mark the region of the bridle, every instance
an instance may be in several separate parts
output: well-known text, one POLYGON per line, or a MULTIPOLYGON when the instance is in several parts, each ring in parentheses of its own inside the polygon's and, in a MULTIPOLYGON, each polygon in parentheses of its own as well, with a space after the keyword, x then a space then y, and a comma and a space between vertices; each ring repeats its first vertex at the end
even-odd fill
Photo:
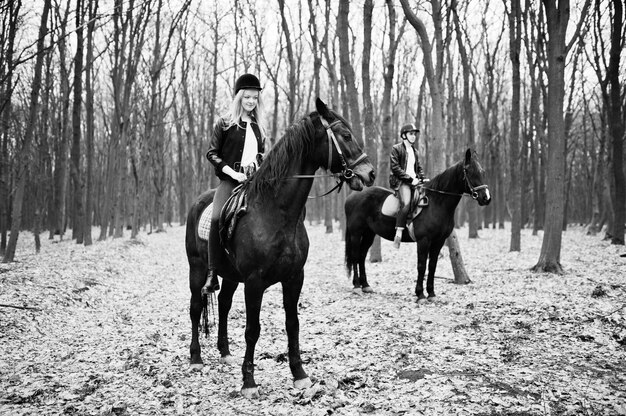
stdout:
POLYGON ((332 165, 332 148, 330 145, 331 141, 339 156, 342 167, 340 177, 344 180, 348 180, 354 177, 354 168, 361 163, 367 160, 368 156, 363 152, 351 165, 347 165, 345 158, 334 133, 332 127, 341 123, 341 120, 336 120, 329 124, 327 120, 324 117, 320 116, 320 121, 325 129, 329 140, 328 153, 328 160, 327 169, 330 170, 332 165))
POLYGON ((332 165, 333 151, 333 146, 338 153, 342 168, 340 173, 337 174, 333 173, 321 175, 294 175, 290 177, 298 179, 303 178, 330 177, 338 178, 338 183, 331 189, 322 195, 316 196, 317 197, 321 197, 327 195, 336 189, 340 191, 343 184, 346 180, 349 180, 355 176, 353 169, 358 165, 368 160, 368 156, 363 152, 361 154, 354 162, 348 165, 334 133, 332 127, 342 123, 341 120, 336 120, 330 123, 323 117, 320 114, 319 118, 322 125, 325 128, 329 143, 328 148, 328 163, 326 169, 330 170, 332 165))
POLYGON ((478 191, 484 189, 488 189, 488 185, 485 184, 474 187, 470 181, 467 175, 467 168, 463 165, 463 179, 469 190, 469 192, 458 193, 454 193, 435 189, 428 187, 422 187, 425 189, 442 194, 457 196, 470 195, 475 201, 478 197, 478 191))
POLYGON ((478 193, 477 191, 484 189, 488 189, 488 185, 485 184, 474 187, 471 183, 467 175, 467 170, 465 166, 463 168, 463 173, 464 179, 469 190, 470 190, 469 194, 475 201, 478 197, 478 193))

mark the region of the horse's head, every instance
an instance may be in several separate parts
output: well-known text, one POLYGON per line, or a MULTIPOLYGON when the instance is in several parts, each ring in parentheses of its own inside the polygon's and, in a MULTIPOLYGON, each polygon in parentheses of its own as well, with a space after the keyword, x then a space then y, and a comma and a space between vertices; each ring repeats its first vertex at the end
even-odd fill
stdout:
POLYGON ((463 168, 465 187, 466 187, 465 192, 471 195, 473 199, 477 200, 478 204, 482 206, 488 205, 490 203, 491 199, 490 193, 488 187, 484 182, 482 176, 483 170, 474 154, 473 156, 471 149, 467 149, 463 168))
POLYGON ((325 164, 327 169, 334 173, 339 173, 342 180, 346 181, 352 190, 362 190, 364 185, 369 186, 373 184, 375 179, 374 167, 353 135, 350 127, 344 118, 328 108, 322 100, 318 98, 316 100, 316 108, 322 124, 325 129, 325 135, 327 139, 328 151, 328 160, 325 164))

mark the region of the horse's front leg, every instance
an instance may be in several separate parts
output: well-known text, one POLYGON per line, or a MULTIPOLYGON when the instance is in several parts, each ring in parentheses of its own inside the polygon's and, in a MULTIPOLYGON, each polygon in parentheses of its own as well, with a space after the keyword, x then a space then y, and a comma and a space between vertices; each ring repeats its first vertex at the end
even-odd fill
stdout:
POLYGON ((437 242, 432 243, 429 252, 428 276, 427 281, 427 288, 428 298, 431 299, 436 297, 434 289, 434 281, 439 255, 445 241, 437 242))
MULTIPOLYGON (((426 264, 428 259, 429 247, 429 243, 427 239, 423 239, 417 242, 417 268, 418 274, 415 292, 418 301, 426 298, 425 294, 424 296, 423 284, 426 268, 426 264)), ((430 261, 432 264, 432 257, 430 261)))
POLYGON ((289 364, 294 380, 294 387, 300 389, 308 388, 312 385, 311 381, 302 366, 299 343, 299 330, 298 303, 303 283, 304 274, 302 269, 296 276, 282 283, 283 291, 283 303, 286 316, 286 328, 288 339, 288 346, 289 364))
POLYGON ((221 288, 218 297, 218 309, 219 313, 218 322, 218 328, 217 347, 220 353, 220 362, 227 363, 229 364, 234 362, 234 358, 231 354, 229 349, 228 328, 228 315, 232 305, 232 298, 238 286, 237 282, 227 279, 223 279, 221 288))
POLYGON ((243 365, 242 364, 243 384, 241 392, 244 397, 249 398, 259 398, 258 388, 254 378, 254 359, 255 347, 260 334, 260 312, 264 291, 266 288, 259 277, 249 277, 245 283, 246 324, 245 333, 246 348, 243 365))
POLYGON ((191 295, 190 304, 190 316, 192 327, 192 334, 190 348, 190 367, 193 369, 201 369, 203 366, 203 361, 201 357, 201 349, 199 341, 199 325, 203 308, 203 301, 201 293, 201 289, 206 281, 206 265, 198 258, 193 258, 189 260, 190 269, 189 282, 191 295))

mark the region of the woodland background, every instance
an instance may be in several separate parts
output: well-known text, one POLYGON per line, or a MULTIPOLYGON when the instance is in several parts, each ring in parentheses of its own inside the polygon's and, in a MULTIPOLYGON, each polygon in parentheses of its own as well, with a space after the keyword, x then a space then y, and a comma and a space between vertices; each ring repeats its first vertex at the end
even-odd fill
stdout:
MULTIPOLYGON (((4 262, 0 271, 0 414, 133 414, 338 414, 605 415, 624 414, 626 342, 624 239, 624 71, 620 62, 625 39, 623 0, 430 1, 264 0, 201 1, 123 0, 0 0, 0 249, 4 262), (239 396, 240 368, 219 364, 214 339, 202 340, 205 368, 191 373, 188 363, 189 330, 187 268, 183 245, 185 213, 196 195, 217 183, 205 155, 212 125, 229 103, 235 78, 246 71, 260 75, 269 137, 274 143, 289 124, 306 113, 317 95, 347 117, 378 169, 378 185, 387 185, 388 153, 401 125, 410 120, 422 127, 420 150, 429 177, 460 159, 468 146, 478 151, 494 201, 480 210, 466 197, 457 211, 457 231, 472 284, 459 286, 453 261, 439 261, 436 302, 414 303, 415 245, 405 244, 397 251, 385 240, 372 249, 372 257, 389 261, 367 264, 374 295, 352 291, 343 267, 342 216, 345 192, 312 200, 306 210, 311 247, 300 307, 302 354, 315 385, 306 391, 291 390, 279 289, 270 288, 265 298, 257 359, 261 398, 254 403, 239 396)), ((237 294, 231 313, 233 354, 242 356, 245 311, 242 296, 237 294)), ((333 181, 315 180, 314 194, 330 189, 333 181)))
MULTIPOLYGON (((602 229, 614 244, 624 244, 624 70, 619 64, 624 43, 623 0, 535 0, 419 1, 275 0, 218 2, 143 0, 40 0, 33 2, 2 0, 0 42, 0 248, 6 261, 13 261, 19 230, 33 230, 36 240, 43 231, 51 238, 71 238, 80 243, 163 229, 164 224, 183 223, 190 203, 200 192, 216 185, 216 179, 205 157, 212 125, 230 102, 233 82, 243 72, 259 74, 268 111, 265 121, 272 143, 295 118, 304 115, 318 95, 350 119, 356 136, 364 140, 366 151, 378 166, 378 184, 387 186, 389 152, 401 124, 415 121, 422 129, 421 154, 430 177, 460 159, 467 146, 478 150, 494 202, 479 212, 473 203, 459 208, 459 225, 468 220, 469 237, 476 238, 480 228, 499 227, 511 220, 511 251, 521 250, 519 229, 546 230, 537 269, 560 272, 561 232, 571 223, 586 224, 592 234, 602 229)), ((311 202, 307 215, 325 219, 330 233, 333 218, 342 221, 343 194, 311 202)), ((313 193, 333 185, 320 180, 313 193)), ((372 255, 381 255, 379 242, 372 255)))

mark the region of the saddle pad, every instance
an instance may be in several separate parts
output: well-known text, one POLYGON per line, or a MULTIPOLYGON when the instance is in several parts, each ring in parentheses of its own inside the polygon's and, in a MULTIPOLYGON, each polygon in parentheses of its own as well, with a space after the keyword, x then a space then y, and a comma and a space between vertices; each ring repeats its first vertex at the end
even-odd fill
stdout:
POLYGON ((213 202, 204 209, 201 215, 200 220, 198 223, 197 230, 198 236, 201 240, 208 241, 211 223, 211 220, 213 208, 213 202))
POLYGON ((400 203, 397 197, 393 195, 389 195, 384 201, 381 210, 381 214, 388 216, 395 217, 398 212, 400 207, 400 203))
MULTIPOLYGON (((399 199, 393 195, 389 195, 384 201, 381 209, 381 213, 386 216, 395 217, 399 211, 400 205, 399 199)), ((407 230, 409 235, 412 240, 415 241, 414 228, 412 219, 418 216, 422 209, 422 207, 417 206, 416 209, 409 213, 407 217, 407 223, 408 221, 407 230)), ((417 191, 415 194, 418 195, 417 191)))

